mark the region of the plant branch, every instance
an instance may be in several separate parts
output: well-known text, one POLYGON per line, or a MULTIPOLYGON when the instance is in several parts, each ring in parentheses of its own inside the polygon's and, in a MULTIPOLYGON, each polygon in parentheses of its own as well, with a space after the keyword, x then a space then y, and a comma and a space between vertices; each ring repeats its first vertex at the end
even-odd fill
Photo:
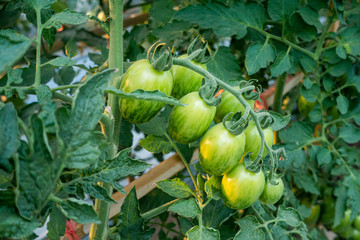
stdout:
POLYGON ((173 200, 160 206, 150 210, 142 214, 141 215, 144 220, 148 220, 168 210, 169 207, 176 202, 180 200, 181 199, 176 199, 174 200, 173 200))
POLYGON ((276 84, 276 88, 275 93, 273 107, 274 112, 276 112, 281 114, 282 112, 282 104, 283 94, 286 78, 287 74, 285 73, 283 74, 277 78, 276 84))
POLYGON ((41 82, 41 42, 42 32, 41 13, 41 9, 39 8, 36 9, 37 27, 36 48, 36 64, 35 81, 34 86, 40 86, 41 82))
POLYGON ((272 240, 273 240, 273 237, 267 225, 269 223, 264 220, 256 209, 255 207, 251 206, 252 209, 257 217, 262 221, 263 225, 262 225, 265 229, 268 234, 269 238, 272 240))

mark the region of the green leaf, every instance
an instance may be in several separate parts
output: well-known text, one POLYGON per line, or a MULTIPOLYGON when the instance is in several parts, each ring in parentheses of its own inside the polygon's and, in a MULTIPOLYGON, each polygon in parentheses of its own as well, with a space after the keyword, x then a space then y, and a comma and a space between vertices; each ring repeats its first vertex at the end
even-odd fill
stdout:
POLYGON ((171 196, 175 197, 176 198, 187 198, 193 196, 193 192, 189 186, 179 178, 174 178, 176 179, 167 180, 163 180, 156 183, 157 187, 159 188, 171 196))
POLYGON ((185 105, 175 98, 168 96, 164 93, 160 91, 156 90, 152 91, 147 91, 140 89, 138 89, 132 92, 128 93, 123 92, 121 89, 117 89, 113 87, 108 87, 105 91, 111 94, 113 94, 119 97, 119 98, 128 99, 149 100, 149 101, 162 102, 170 105, 179 106, 185 106, 185 105))
POLYGON ((349 60, 344 60, 334 64, 329 64, 328 68, 327 69, 328 73, 333 76, 336 77, 342 76, 345 73, 352 67, 352 62, 349 60))
POLYGON ((341 184, 339 187, 335 188, 334 194, 337 196, 336 201, 335 211, 335 215, 334 220, 333 227, 335 227, 339 225, 344 216, 344 213, 347 207, 346 204, 346 200, 348 199, 347 194, 347 190, 345 186, 346 185, 341 184))
POLYGON ((298 11, 305 22, 316 27, 316 28, 321 29, 322 27, 322 25, 319 20, 319 16, 317 12, 311 8, 309 7, 302 7, 304 8, 300 8, 298 11))
POLYGON ((71 66, 67 67, 63 67, 59 70, 58 74, 55 75, 54 80, 58 85, 69 85, 73 80, 76 74, 74 68, 71 66))
POLYGON ((225 205, 222 199, 218 199, 220 200, 213 200, 209 203, 207 205, 203 210, 202 217, 204 226, 213 228, 217 229, 226 221, 233 215, 236 213, 236 210, 231 209, 226 206, 225 205))
POLYGON ((164 110, 159 113, 152 119, 149 122, 141 124, 137 124, 137 125, 141 130, 147 134, 151 134, 157 136, 164 136, 167 134, 166 132, 168 125, 168 121, 170 113, 172 109, 172 108, 167 105, 166 105, 164 110))
POLYGON ((149 230, 145 231, 144 228, 144 221, 140 214, 139 208, 139 204, 137 199, 135 187, 133 187, 128 194, 125 199, 121 207, 120 214, 118 218, 119 220, 117 226, 119 235, 122 240, 130 240, 134 239, 145 240, 150 239, 154 231, 154 229, 149 230))
POLYGON ((349 102, 347 98, 344 96, 340 94, 336 99, 337 105, 337 106, 339 110, 342 115, 346 114, 348 111, 349 106, 349 102))
POLYGON ((77 49, 76 41, 72 39, 73 40, 68 41, 65 46, 65 52, 68 57, 71 58, 76 56, 78 48, 77 49))
POLYGON ((355 218, 360 209, 360 181, 358 177, 352 176, 348 176, 345 180, 345 185, 347 186, 348 190, 347 195, 348 197, 347 202, 351 207, 351 220, 355 218))
POLYGON ((294 11, 296 8, 298 4, 298 0, 269 0, 268 3, 268 13, 272 20, 276 21, 287 20, 294 11))
POLYGON ((336 48, 336 53, 340 58, 345 59, 346 59, 347 55, 347 53, 345 47, 343 45, 339 44, 336 48))
POLYGON ((313 178, 305 174, 301 173, 297 173, 293 175, 295 184, 301 189, 304 189, 305 191, 310 193, 319 195, 320 193, 317 187, 313 178))
POLYGON ((331 155, 331 151, 329 149, 325 148, 321 148, 317 153, 317 160, 319 165, 328 164, 331 162, 332 157, 331 155))
POLYGON ((220 238, 220 234, 218 230, 212 228, 208 228, 201 226, 195 226, 189 230, 186 234, 187 238, 190 240, 219 240, 220 238))
POLYGON ((41 85, 36 89, 36 93, 38 100, 39 104, 41 105, 45 105, 51 102, 52 94, 52 93, 50 89, 47 85, 41 85))
POLYGON ((282 220, 283 221, 288 225, 289 225, 293 227, 298 227, 301 225, 302 221, 302 219, 298 211, 297 211, 293 208, 290 207, 286 208, 284 206, 280 206, 277 214, 277 218, 282 220))
POLYGON ((18 127, 17 117, 17 113, 12 102, 5 104, 5 106, 0 109, 0 166, 10 172, 12 168, 11 164, 10 164, 9 160, 16 152, 20 145, 20 135, 18 127))
POLYGON ((50 215, 50 219, 48 223, 47 224, 47 231, 48 229, 47 238, 50 240, 58 240, 65 234, 66 224, 67 219, 66 218, 62 213, 59 208, 55 207, 52 207, 50 215))
POLYGON ((14 31, 9 29, 5 29, 7 30, 0 30, 0 53, 1 51, 0 60, 0 73, 4 72, 14 64, 21 58, 22 58, 28 49, 32 44, 33 40, 26 37, 25 36, 14 31))
POLYGON ((236 222, 240 227, 241 228, 239 232, 235 235, 234 240, 250 239, 255 240, 265 240, 265 234, 262 229, 261 225, 255 216, 247 216, 243 218, 236 221, 236 222))
POLYGON ((13 83, 18 84, 22 83, 23 79, 22 78, 23 69, 19 68, 15 69, 10 68, 8 71, 8 76, 7 85, 11 85, 13 83))
POLYGON ((45 40, 48 44, 49 45, 49 49, 51 50, 54 43, 55 43, 57 30, 55 30, 57 29, 53 27, 48 29, 43 29, 42 32, 42 34, 45 40))
POLYGON ((312 103, 316 102, 316 101, 320 94, 320 88, 317 84, 313 84, 310 89, 302 88, 301 88, 300 92, 303 97, 304 95, 304 97, 308 102, 312 103))
POLYGON ((77 62, 74 60, 69 59, 71 58, 65 57, 58 57, 56 58, 51 60, 45 63, 45 64, 49 64, 53 66, 58 67, 72 66, 76 65, 77 62))
POLYGON ((60 29, 63 23, 64 24, 68 24, 77 25, 85 23, 88 19, 89 18, 85 15, 77 12, 71 11, 68 9, 65 10, 52 16, 43 26, 43 28, 47 28, 48 29, 52 27, 55 27, 56 29, 60 29))
POLYGON ((69 198, 67 199, 58 203, 61 208, 62 213, 68 218, 69 218, 78 223, 82 224, 86 224, 91 223, 100 224, 101 222, 98 218, 96 213, 93 208, 92 205, 82 200, 79 200, 75 198, 69 198))
POLYGON ((243 79, 240 67, 240 65, 236 57, 231 53, 231 49, 230 48, 222 46, 218 48, 215 56, 211 61, 207 63, 207 70, 216 77, 233 86, 238 85, 238 82, 242 79, 243 79))
POLYGON ((84 192, 97 199, 105 201, 109 203, 116 203, 116 202, 107 192, 104 188, 96 184, 92 183, 85 182, 83 185, 83 188, 84 192))
POLYGON ((158 28, 153 29, 152 34, 157 37, 162 41, 160 42, 168 42, 173 41, 183 36, 184 31, 188 31, 192 26, 192 24, 188 22, 184 21, 173 21, 175 22, 170 22, 165 24, 158 28))
POLYGON ((230 8, 224 6, 224 5, 216 3, 208 3, 205 5, 191 5, 183 9, 176 14, 174 18, 194 23, 199 24, 201 28, 208 29, 212 29, 217 36, 222 37, 227 37, 236 35, 239 40, 247 34, 247 28, 249 25, 256 28, 261 29, 266 19, 266 13, 264 7, 254 3, 245 5, 245 4, 238 2, 230 8))
POLYGON ((305 77, 304 80, 303 85, 306 89, 310 89, 313 85, 313 84, 309 77, 305 77))
POLYGON ((31 155, 20 160, 19 173, 19 179, 17 179, 19 186, 19 192, 16 196, 16 205, 21 216, 27 219, 30 219, 40 213, 41 210, 47 200, 49 195, 53 192, 57 179, 56 177, 59 166, 59 162, 53 160, 53 159, 42 120, 35 115, 33 115, 31 119, 31 125, 33 136, 33 151, 31 155))
POLYGON ((144 139, 143 139, 139 142, 140 146, 141 146, 147 150, 154 153, 161 153, 166 154, 170 153, 173 149, 172 145, 171 145, 167 139, 161 136, 149 135, 144 139))
POLYGON ((68 168, 85 168, 96 160, 100 154, 97 141, 99 141, 95 134, 94 130, 98 123, 102 115, 104 103, 104 99, 103 96, 104 90, 114 73, 114 70, 106 70, 93 76, 85 82, 85 84, 78 88, 75 94, 71 112, 67 112, 65 108, 61 108, 56 111, 56 126, 58 139, 61 153, 59 157, 59 161, 66 160, 68 168))
POLYGON ((359 56, 360 54, 360 29, 357 25, 356 27, 350 27, 343 30, 340 35, 341 41, 341 42, 345 49, 347 54, 352 54, 356 56, 359 56))
POLYGON ((201 211, 199 206, 195 198, 189 198, 191 199, 181 200, 180 200, 176 202, 170 206, 169 210, 174 212, 180 215, 185 217, 194 218, 198 215, 201 214, 201 211))
POLYGON ((221 191, 220 193, 221 187, 221 178, 216 176, 212 176, 209 180, 205 182, 204 189, 207 194, 207 197, 210 199, 218 200, 221 199, 221 191))
POLYGON ((292 66, 291 56, 285 52, 283 52, 279 54, 274 63, 270 68, 272 76, 275 77, 280 75, 289 70, 292 66))
POLYGON ((286 143, 293 143, 297 146, 301 147, 313 138, 313 131, 312 127, 302 122, 294 122, 290 127, 285 129, 281 131, 279 135, 281 140, 286 143), (293 137, 296 136, 296 138, 293 137))
POLYGON ((358 143, 356 142, 360 141, 360 129, 351 124, 352 125, 346 125, 342 127, 341 126, 339 137, 343 139, 346 142, 351 144, 358 143))
POLYGON ((283 116, 281 114, 274 112, 270 111, 266 111, 273 117, 274 121, 273 125, 271 127, 273 131, 278 131, 284 128, 288 125, 289 121, 290 121, 291 115, 283 116))
POLYGON ((316 123, 316 122, 320 122, 322 118, 322 114, 320 105, 318 103, 309 114, 310 121, 316 123))
POLYGON ((135 175, 143 171, 151 165, 143 161, 135 160, 130 157, 131 148, 120 151, 116 158, 110 160, 106 160, 98 162, 98 166, 95 169, 86 171, 85 175, 82 179, 86 181, 90 181, 94 183, 99 182, 109 183, 113 185, 116 189, 120 191, 124 191, 121 186, 117 182, 120 178, 126 177, 130 175, 135 175))
POLYGON ((36 10, 37 9, 46 9, 50 8, 53 3, 57 1, 55 0, 24 0, 25 3, 32 7, 36 10))
POLYGON ((179 220, 181 233, 183 233, 185 235, 194 225, 186 218, 179 216, 178 218, 179 220))
POLYGON ((126 119, 122 118, 121 120, 120 127, 120 131, 121 133, 119 137, 119 149, 121 150, 132 146, 133 140, 133 133, 132 135, 133 124, 127 121, 126 119))
POLYGON ((2 205, 1 207, 0 205, 0 237, 8 238, 12 238, 19 239, 24 238, 32 234, 34 230, 40 226, 39 222, 35 219, 31 221, 27 221, 20 217, 15 211, 15 210, 2 205))
POLYGON ((153 2, 149 11, 149 13, 151 17, 152 18, 158 22, 162 23, 166 23, 170 21, 174 15, 175 14, 175 10, 173 8, 173 3, 166 0, 160 0, 153 2))
POLYGON ((245 61, 245 65, 249 75, 252 75, 257 72, 262 68, 266 68, 275 58, 275 54, 274 47, 268 43, 267 44, 267 40, 264 44, 259 43, 261 42, 256 42, 254 43, 247 49, 245 61))

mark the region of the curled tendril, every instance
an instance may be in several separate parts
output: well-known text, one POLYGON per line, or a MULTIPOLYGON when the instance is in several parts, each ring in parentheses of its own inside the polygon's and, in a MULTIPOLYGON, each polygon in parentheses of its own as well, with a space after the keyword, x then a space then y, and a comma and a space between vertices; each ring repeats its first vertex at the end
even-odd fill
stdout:
POLYGON ((247 100, 258 100, 262 91, 262 89, 261 85, 256 86, 254 85, 256 84, 258 80, 254 79, 251 79, 247 81, 245 80, 240 81, 239 83, 240 91, 243 87, 244 88, 251 86, 255 86, 255 90, 256 89, 255 91, 253 90, 244 91, 242 94, 247 100))
POLYGON ((248 118, 246 115, 242 116, 242 112, 236 112, 233 116, 232 114, 234 113, 230 112, 224 117, 222 122, 224 126, 230 133, 234 135, 238 135, 242 133, 247 127, 249 122, 248 119, 248 118))
POLYGON ((190 58, 196 62, 200 63, 205 64, 211 60, 213 59, 217 52, 217 48, 216 51, 212 54, 210 54, 210 50, 208 46, 208 42, 206 41, 202 38, 197 37, 191 42, 188 48, 187 53, 190 58), (208 56, 206 55, 207 51, 208 50, 209 54, 208 56))
POLYGON ((268 177, 268 182, 269 180, 271 184, 276 185, 277 185, 277 180, 280 178, 285 175, 286 171, 285 169, 278 169, 278 161, 287 159, 287 156, 285 151, 284 148, 278 148, 280 149, 272 150, 273 157, 270 170, 268 177))
POLYGON ((220 86, 215 83, 215 85, 213 82, 206 78, 204 78, 203 81, 203 83, 199 90, 199 95, 204 101, 207 105, 212 106, 216 106, 220 104, 221 102, 221 95, 217 96, 217 92, 220 90, 220 86))
POLYGON ((165 44, 166 43, 161 43, 157 41, 150 47, 147 53, 147 57, 153 68, 158 71, 167 71, 171 69, 173 63, 172 62, 172 57, 173 59, 172 53, 170 47, 165 44))
POLYGON ((259 172, 261 168, 261 159, 258 161, 252 161, 250 157, 250 155, 253 153, 251 152, 248 153, 244 156, 243 161, 245 165, 245 167, 247 170, 252 172, 255 173, 259 172))
POLYGON ((274 117, 269 114, 268 112, 261 110, 258 114, 259 123, 260 123, 262 129, 268 128, 269 127, 273 125, 275 121, 274 117))

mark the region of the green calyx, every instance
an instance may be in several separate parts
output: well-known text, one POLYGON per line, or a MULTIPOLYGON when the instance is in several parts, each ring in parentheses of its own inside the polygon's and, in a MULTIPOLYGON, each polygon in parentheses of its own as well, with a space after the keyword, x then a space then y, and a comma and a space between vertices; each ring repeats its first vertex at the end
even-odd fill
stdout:
POLYGON ((172 59, 173 57, 170 48, 164 43, 155 42, 149 49, 147 53, 147 58, 151 64, 154 69, 158 71, 169 71, 171 68, 173 64, 172 59))
POLYGON ((217 98, 216 94, 220 91, 220 86, 215 84, 209 80, 204 78, 203 83, 199 90, 199 95, 207 105, 212 106, 218 106, 221 102, 221 96, 220 94, 217 98))
MULTIPOLYGON (((246 98, 244 99, 251 100, 258 100, 262 91, 262 89, 261 85, 257 85, 259 86, 255 86, 256 91, 250 90, 246 90, 242 92, 242 95, 246 98)), ((254 79, 251 79, 247 81, 245 80, 243 80, 239 82, 240 91, 242 90, 240 89, 251 87, 249 86, 254 86, 255 84, 258 80, 254 79)))
POLYGON ((204 40, 202 38, 196 37, 191 43, 188 48, 187 53, 190 59, 193 60, 198 63, 205 64, 211 60, 213 59, 216 54, 217 51, 216 51, 212 54, 206 55, 208 47, 208 42, 204 40))
POLYGON ((231 118, 232 112, 229 113, 224 117, 222 122, 224 126, 230 133, 234 135, 238 135, 242 133, 247 127, 249 122, 245 115, 243 116, 242 117, 242 112, 238 111, 240 112, 236 112, 231 118))
POLYGON ((259 122, 262 129, 264 129, 270 127, 274 124, 275 120, 269 113, 263 110, 258 113, 259 115, 259 122))

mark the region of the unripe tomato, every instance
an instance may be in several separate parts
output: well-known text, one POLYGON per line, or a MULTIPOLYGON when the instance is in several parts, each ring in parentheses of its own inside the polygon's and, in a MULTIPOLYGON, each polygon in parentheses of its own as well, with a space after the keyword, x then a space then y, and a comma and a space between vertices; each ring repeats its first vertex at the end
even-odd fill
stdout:
POLYGON ((201 98, 197 92, 193 92, 186 95, 179 100, 187 106, 175 106, 172 111, 170 115, 169 126, 169 133, 172 138, 176 141, 184 144, 192 142, 196 140, 203 135, 210 125, 213 120, 216 111, 216 107, 212 106, 208 106, 201 98))
POLYGON ((354 229, 353 232, 353 236, 352 236, 354 240, 360 240, 360 231, 358 229, 354 229))
POLYGON ((245 134, 243 133, 236 135, 231 134, 224 126, 221 122, 208 130, 202 138, 200 144, 199 151, 200 155, 199 157, 200 163, 203 169, 210 174, 217 176, 223 175, 228 172, 237 165, 243 154, 245 149, 245 134))
POLYGON ((320 206, 318 205, 313 205, 311 208, 311 212, 310 216, 305 219, 304 220, 307 225, 311 226, 315 224, 318 220, 320 216, 320 206))
MULTIPOLYGON (((240 110, 243 114, 245 112, 245 108, 244 107, 236 97, 232 94, 226 91, 222 94, 222 99, 220 104, 217 106, 216 113, 214 120, 217 123, 221 122, 226 115, 231 112, 235 113, 240 110)), ((253 100, 247 100, 245 99, 250 105, 253 110, 254 106, 255 101, 253 100)), ((237 87, 233 87, 238 90, 241 88, 237 87)))
POLYGON ((227 206, 234 209, 243 209, 247 208, 257 201, 264 189, 265 183, 265 178, 263 172, 260 170, 257 174, 247 170, 246 169, 244 164, 239 164, 233 169, 228 173, 224 175, 222 179, 221 190, 224 201, 227 206))
POLYGON ((322 205, 323 207, 321 213, 322 211, 321 222, 325 225, 332 225, 334 220, 335 214, 335 210, 336 206, 334 198, 330 194, 326 194, 328 195, 325 195, 323 204, 322 205))
MULTIPOLYGON (((254 121, 250 121, 248 126, 245 130, 246 142, 245 149, 245 153, 253 152, 250 156, 250 160, 255 160, 257 156, 260 151, 261 143, 261 138, 254 121)), ((273 143, 273 133, 272 129, 269 127, 265 129, 263 129, 263 131, 266 143, 271 147, 272 147, 273 143)), ((268 151, 264 145, 264 150, 262 156, 263 159, 268 153, 268 151)))
MULTIPOLYGON (((171 71, 173 77, 174 83, 173 89, 171 95, 178 99, 179 99, 189 93, 192 92, 198 91, 200 89, 203 77, 203 76, 196 72, 192 70, 181 66, 175 65, 171 68, 170 72, 171 71)), ((198 63, 191 59, 191 63, 206 70, 207 68, 205 64, 198 63)), ((181 60, 189 56, 186 54, 184 55, 177 57, 181 60)))
POLYGON ((346 239, 353 239, 352 236, 353 238, 354 230, 355 230, 352 226, 348 226, 345 230, 339 233, 341 237, 345 238, 346 239))
POLYGON ((353 223, 355 228, 360 231, 360 215, 357 215, 354 221, 354 223, 353 223))
POLYGON ((347 209, 344 214, 344 216, 340 222, 340 224, 333 229, 334 231, 338 233, 345 232, 347 229, 351 224, 350 218, 351 212, 351 210, 349 209, 347 209))
MULTIPOLYGON (((138 89, 141 89, 149 91, 154 90, 158 90, 165 93, 165 94, 170 95, 173 85, 173 79, 170 71, 166 71, 162 72, 153 69, 150 63, 147 59, 144 59, 134 62, 128 69, 124 75, 120 88, 123 91, 127 93, 132 92, 138 89)), ((148 121, 156 115, 163 107, 165 103, 151 101, 128 99, 120 99, 120 106, 123 117, 127 120, 132 123, 143 123, 148 121)))
POLYGON ((313 103, 309 102, 301 95, 300 94, 298 101, 298 107, 299 111, 303 116, 307 117, 309 114, 314 108, 316 104, 315 102, 313 103))
POLYGON ((283 194, 284 186, 282 179, 278 179, 278 183, 277 185, 273 185, 269 182, 266 182, 263 193, 261 195, 259 199, 266 204, 274 204, 279 201, 283 194))

